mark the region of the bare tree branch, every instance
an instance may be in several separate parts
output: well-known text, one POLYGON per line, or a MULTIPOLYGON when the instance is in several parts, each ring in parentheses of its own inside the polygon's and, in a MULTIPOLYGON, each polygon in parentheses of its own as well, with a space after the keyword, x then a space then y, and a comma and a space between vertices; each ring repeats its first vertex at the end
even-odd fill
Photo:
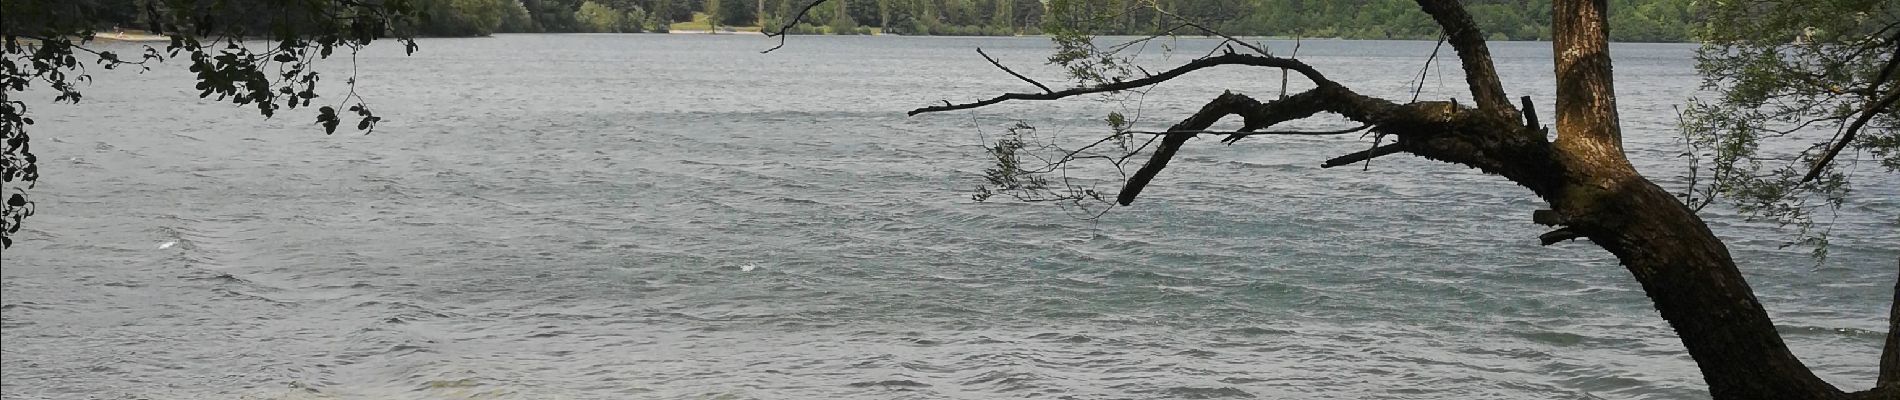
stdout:
POLYGON ((1539 236, 1541 245, 1548 246, 1565 241, 1583 238, 1583 234, 1570 228, 1560 228, 1539 236))
POLYGON ((1369 126, 1340 131, 1322 132, 1317 134, 1344 134, 1366 129, 1398 114, 1395 105, 1386 101, 1362 96, 1334 83, 1270 102, 1262 103, 1244 95, 1227 92, 1212 101, 1195 114, 1172 127, 1169 131, 1181 133, 1166 135, 1147 163, 1128 179, 1116 201, 1124 206, 1130 204, 1148 184, 1166 166, 1182 145, 1195 135, 1189 132, 1201 131, 1226 116, 1239 114, 1243 119, 1242 133, 1251 133, 1283 122, 1306 118, 1321 112, 1335 113, 1367 124, 1369 126))
POLYGON ((1226 39, 1227 42, 1237 43, 1263 56, 1271 56, 1271 52, 1264 48, 1255 44, 1249 43, 1227 34, 1205 26, 1197 22, 1165 9, 1156 1, 1150 0, 1145 2, 1149 7, 1158 13, 1171 17, 1181 22, 1186 26, 1190 26, 1200 30, 1205 34, 1217 36, 1226 39))
POLYGON ((1133 134, 1156 135, 1197 135, 1201 134, 1216 135, 1230 135, 1229 139, 1222 139, 1223 142, 1231 143, 1231 137, 1243 137, 1255 135, 1309 136, 1319 136, 1338 135, 1354 133, 1368 129, 1372 125, 1365 125, 1360 127, 1336 130, 1322 131, 1250 131, 1246 130, 1230 131, 1201 130, 1189 131, 1125 131, 1124 133, 1133 134))
POLYGON ((775 31, 761 31, 766 37, 779 37, 779 43, 771 48, 761 51, 761 53, 769 53, 783 47, 786 42, 786 32, 797 25, 812 9, 821 4, 828 2, 830 0, 813 0, 794 15, 775 31))
POLYGON ((1479 108, 1496 112, 1512 109, 1492 62, 1486 40, 1478 26, 1457 0, 1417 0, 1418 5, 1442 27, 1447 38, 1459 55, 1466 74, 1466 79, 1479 108))
MULTIPOLYGON (((1117 203, 1124 205, 1130 204, 1156 175, 1164 168, 1183 144, 1195 135, 1172 135, 1165 137, 1146 164, 1130 177, 1117 197, 1117 203)), ((1205 106, 1200 111, 1169 129, 1171 131, 1195 131, 1204 130, 1223 117, 1237 113, 1244 109, 1261 107, 1261 103, 1246 96, 1230 92, 1226 92, 1205 106)), ((1260 126, 1250 123, 1242 129, 1256 129, 1260 126)))
POLYGON ((1243 131, 1223 139, 1222 142, 1230 145, 1244 138, 1255 135, 1334 135, 1354 133, 1366 130, 1375 127, 1371 124, 1366 124, 1359 127, 1326 131, 1313 131, 1309 132, 1303 131, 1267 131, 1263 132, 1243 131))
POLYGON ((1352 153, 1327 160, 1321 164, 1321 168, 1332 168, 1351 164, 1401 152, 1405 150, 1404 146, 1400 144, 1392 144, 1390 145, 1377 146, 1371 149, 1352 153))
POLYGON ((1420 96, 1431 66, 1438 56, 1443 45, 1445 44, 1446 36, 1442 34, 1439 39, 1432 52, 1421 68, 1411 101, 1417 101, 1420 96))
MULTIPOLYGON (((1163 136, 1178 135, 1237 135, 1250 134, 1254 132, 1240 131, 1204 130, 1189 130, 1187 131, 1125 131, 1122 133, 1131 134, 1163 136)), ((1267 134, 1298 135, 1326 135, 1326 133, 1305 132, 1297 131, 1290 131, 1286 132, 1263 132, 1267 134)))
POLYGON ((946 101, 944 105, 919 108, 907 113, 912 116, 925 113, 977 108, 1012 100, 1054 100, 1079 95, 1127 90, 1148 86, 1167 81, 1197 70, 1221 65, 1243 65, 1289 69, 1300 73, 1321 86, 1337 86, 1312 67, 1298 60, 1248 54, 1233 53, 1198 59, 1167 71, 1140 79, 1112 83, 1088 87, 1079 87, 1061 91, 1042 93, 1009 93, 985 100, 970 103, 954 104, 946 101))
MULTIPOLYGON (((1288 78, 1288 71, 1282 68, 1281 74, 1279 98, 1284 98, 1287 96, 1288 78)), ((1289 57, 1297 59, 1297 55, 1303 42, 1299 36, 1294 36, 1294 47, 1289 57)))
POLYGON ((1522 105, 1522 113, 1524 117, 1526 127, 1530 129, 1541 129, 1542 126, 1537 114, 1530 96, 1522 96, 1520 100, 1522 105))
POLYGON ((990 56, 979 47, 975 50, 994 66, 1011 75, 1035 86, 1041 89, 1046 93, 1053 93, 1054 91, 1047 86, 1039 82, 1018 73, 1003 65, 996 59, 990 56))

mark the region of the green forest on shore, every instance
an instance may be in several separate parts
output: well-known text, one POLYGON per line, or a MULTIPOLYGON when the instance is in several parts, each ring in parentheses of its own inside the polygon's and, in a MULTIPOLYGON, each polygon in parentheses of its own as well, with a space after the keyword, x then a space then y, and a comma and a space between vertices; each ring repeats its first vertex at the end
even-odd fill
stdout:
MULTIPOLYGON (((1439 34, 1437 26, 1410 0, 836 0, 812 8, 799 25, 788 31, 795 34, 867 34, 999 36, 1040 34, 1049 22, 1086 25, 1095 33, 1138 35, 1157 33, 1180 27, 1183 18, 1230 35, 1362 39, 1433 39, 1439 34), (1139 5, 1151 3, 1173 16, 1139 5)), ((763 26, 774 30, 812 0, 411 0, 418 10, 413 32, 425 36, 483 36, 495 33, 627 33, 702 30, 759 31, 763 26)), ((1610 0, 1613 41, 1677 42, 1690 40, 1703 12, 1690 0, 1610 0)), ((1549 40, 1551 0, 1468 0, 1466 7, 1491 40, 1549 40)), ((129 27, 142 27, 146 0, 80 0, 95 3, 106 21, 129 27)), ((1200 34, 1191 28, 1178 33, 1200 34)))

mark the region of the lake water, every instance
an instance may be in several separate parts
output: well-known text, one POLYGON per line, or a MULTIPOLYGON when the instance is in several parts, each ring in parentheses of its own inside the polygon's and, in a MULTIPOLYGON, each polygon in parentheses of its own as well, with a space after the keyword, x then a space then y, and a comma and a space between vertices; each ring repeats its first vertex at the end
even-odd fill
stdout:
MULTIPOLYGON (((1037 38, 794 37, 784 50, 761 56, 775 41, 753 36, 549 35, 425 40, 415 57, 382 45, 360 56, 361 91, 388 121, 375 134, 323 136, 304 109, 264 121, 250 110, 198 99, 181 64, 146 73, 100 72, 81 105, 35 105, 34 138, 46 177, 32 193, 40 208, 4 261, 4 397, 8 399, 397 398, 627 399, 1022 398, 1657 399, 1707 398, 1698 371, 1627 271, 1587 242, 1538 247, 1530 213, 1543 205, 1524 189, 1465 168, 1396 155, 1362 168, 1318 169, 1319 161, 1369 146, 1350 137, 1255 138, 1227 147, 1206 139, 1192 143, 1139 202, 1088 222, 1052 204, 969 200, 986 160, 981 145, 1018 119, 1070 140, 1103 134, 1108 111, 1141 110, 1137 129, 1161 130, 1226 89, 1269 98, 1280 89, 1278 71, 1225 67, 1166 84, 1133 103, 1064 100, 906 118, 911 107, 1034 89, 991 67, 972 50, 979 46, 1025 73, 1060 83, 1059 71, 1042 64, 1050 44, 1037 38)), ((1900 183, 1867 163, 1857 197, 1832 220, 1833 258, 1817 267, 1800 248, 1778 248, 1793 232, 1707 210, 1798 356, 1827 379, 1850 390, 1871 387, 1900 248, 1900 183)), ((1672 107, 1694 92, 1693 46, 1630 44, 1613 47, 1625 133, 1639 168, 1672 189, 1683 186, 1672 107)), ((1306 41, 1297 55, 1363 93, 1404 100, 1433 42, 1306 41)), ((1548 43, 1495 43, 1507 90, 1552 109, 1548 43)), ((1184 40, 1150 45, 1148 65, 1162 66, 1204 53, 1213 41, 1184 40)), ((1429 68, 1424 98, 1465 97, 1454 65, 1429 68)), ((327 82, 340 85, 349 63, 331 62, 327 82)), ((1323 130, 1342 123, 1318 119, 1290 126, 1323 130)))

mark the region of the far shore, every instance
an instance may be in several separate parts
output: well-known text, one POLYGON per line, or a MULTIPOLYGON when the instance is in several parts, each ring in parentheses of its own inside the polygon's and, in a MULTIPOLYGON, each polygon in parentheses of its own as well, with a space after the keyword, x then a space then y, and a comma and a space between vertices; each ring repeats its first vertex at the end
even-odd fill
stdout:
POLYGON ((702 35, 710 34, 723 35, 752 35, 763 36, 764 32, 754 31, 730 30, 713 31, 705 30, 670 30, 667 34, 679 34, 702 35))
POLYGON ((149 42, 165 42, 170 40, 168 36, 152 34, 144 31, 120 31, 118 32, 100 32, 95 34, 94 40, 99 41, 149 42))
MULTIPOLYGON (((145 31, 131 30, 112 32, 100 32, 95 35, 94 40, 104 42, 166 42, 170 40, 168 36, 152 34, 145 31)), ((715 30, 672 29, 664 34, 689 35, 731 35, 764 36, 763 32, 758 31, 756 27, 742 27, 732 30, 715 30)), ((925 36, 952 37, 1040 37, 1045 35, 1035 34, 1020 34, 1009 36, 970 36, 924 35, 925 36)), ((1299 40, 1299 38, 1274 36, 1262 37, 1242 36, 1248 39, 1259 40, 1299 40)), ((914 36, 912 35, 896 35, 879 32, 868 35, 858 36, 914 36)), ((1303 40, 1356 40, 1339 38, 1309 38, 1303 40)), ((1692 42, 1615 42, 1619 43, 1694 43, 1692 42)), ((1428 39, 1368 39, 1372 40, 1430 40, 1428 39)), ((513 35, 539 33, 499 33, 513 35)), ((831 36, 829 35, 811 35, 815 36, 831 36)), ((658 32, 646 32, 650 34, 658 32)))

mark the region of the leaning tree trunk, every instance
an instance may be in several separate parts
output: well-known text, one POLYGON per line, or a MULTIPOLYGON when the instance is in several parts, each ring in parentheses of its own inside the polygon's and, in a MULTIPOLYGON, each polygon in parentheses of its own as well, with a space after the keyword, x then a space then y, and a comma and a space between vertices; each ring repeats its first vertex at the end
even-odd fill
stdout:
POLYGON ((1556 153, 1566 178, 1554 196, 1547 196, 1558 222, 1614 254, 1641 284, 1665 320, 1674 328, 1699 367, 1715 399, 1820 399, 1845 398, 1846 394, 1818 377, 1790 352, 1737 267, 1727 248, 1688 207, 1635 171, 1622 151, 1608 46, 1605 0, 1558 0, 1553 11, 1554 48, 1557 88, 1556 153))
POLYGON ((1325 112, 1361 122, 1379 135, 1396 137, 1396 142, 1328 160, 1321 167, 1337 166, 1402 152, 1471 167, 1502 176, 1534 192, 1552 206, 1532 214, 1534 222, 1559 227, 1539 238, 1547 245, 1583 237, 1614 254, 1643 287, 1664 319, 1676 330, 1716 399, 1900 399, 1900 303, 1892 312, 1888 338, 1875 390, 1848 394, 1821 379, 1791 353, 1737 267, 1727 248, 1689 208, 1636 171, 1623 152, 1609 52, 1605 0, 1555 0, 1553 14, 1555 70, 1557 86, 1556 139, 1552 141, 1525 97, 1522 111, 1512 106, 1495 71, 1482 33, 1457 0, 1416 0, 1446 32, 1446 41, 1457 51, 1476 105, 1468 108, 1453 101, 1416 101, 1404 104, 1361 95, 1299 60, 1231 52, 1200 58, 1176 68, 1132 80, 1058 91, 1004 68, 1008 72, 1043 89, 1040 93, 1011 93, 981 101, 919 108, 910 114, 975 108, 1012 100, 1048 100, 1151 86, 1200 69, 1223 65, 1247 65, 1295 71, 1316 83, 1312 90, 1264 102, 1236 93, 1225 93, 1167 131, 1144 166, 1129 178, 1116 200, 1127 206, 1161 171, 1191 138, 1204 134, 1228 135, 1228 142, 1255 135, 1352 133, 1267 131, 1271 126, 1325 112), (1206 132, 1216 121, 1235 114, 1243 118, 1242 129, 1230 132, 1206 132))

